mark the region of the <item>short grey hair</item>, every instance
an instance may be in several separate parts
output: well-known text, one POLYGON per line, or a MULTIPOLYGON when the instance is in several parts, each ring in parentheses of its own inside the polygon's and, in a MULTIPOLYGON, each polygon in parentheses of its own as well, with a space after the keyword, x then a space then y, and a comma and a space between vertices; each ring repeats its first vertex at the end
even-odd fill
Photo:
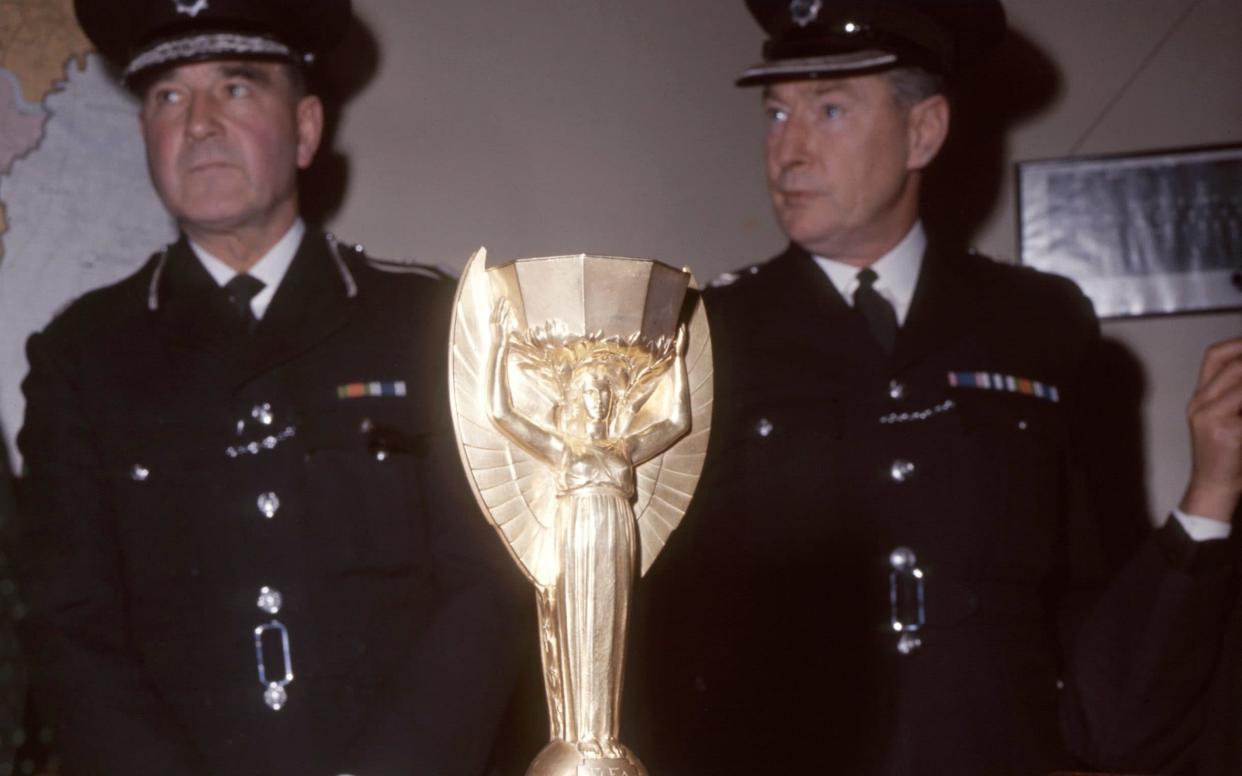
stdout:
POLYGON ((897 67, 884 72, 884 76, 889 83, 894 95, 898 102, 906 107, 911 107, 934 95, 945 93, 945 80, 942 76, 919 67, 897 67))

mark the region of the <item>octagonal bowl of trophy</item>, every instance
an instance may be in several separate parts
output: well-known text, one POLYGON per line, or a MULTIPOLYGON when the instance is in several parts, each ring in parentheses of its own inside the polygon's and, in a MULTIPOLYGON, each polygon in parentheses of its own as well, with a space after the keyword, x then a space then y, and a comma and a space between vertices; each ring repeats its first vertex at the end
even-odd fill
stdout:
POLYGON ((480 508, 536 591, 540 644, 551 739, 529 767, 528 776, 646 776, 646 768, 620 740, 619 713, 631 592, 637 576, 646 572, 684 515, 702 470, 710 429, 712 398, 712 359, 707 319, 691 273, 652 260, 584 255, 522 259, 488 270, 483 248, 470 259, 459 284, 453 315, 449 376, 453 419, 460 455, 480 508))

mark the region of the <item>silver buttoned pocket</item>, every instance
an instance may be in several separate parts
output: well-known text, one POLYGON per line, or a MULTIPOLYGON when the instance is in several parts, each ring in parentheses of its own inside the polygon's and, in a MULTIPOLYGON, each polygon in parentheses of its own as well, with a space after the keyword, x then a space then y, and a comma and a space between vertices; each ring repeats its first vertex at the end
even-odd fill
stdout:
MULTIPOLYGON (((383 413, 383 407, 350 405, 342 410, 305 419, 305 434, 298 437, 305 446, 305 464, 302 473, 307 498, 306 527, 315 537, 315 546, 323 549, 326 564, 344 564, 354 568, 388 568, 408 565, 416 548, 411 543, 411 532, 420 526, 426 506, 422 489, 441 484, 427 481, 423 467, 426 460, 426 437, 409 429, 409 419, 383 413), (340 520, 340 511, 348 511, 350 520, 340 520)), ((403 405, 394 402, 392 409, 404 409, 403 405)))
POLYGON ((976 392, 959 400, 966 425, 966 448, 956 461, 963 472, 971 473, 970 496, 979 503, 984 522, 978 527, 992 535, 993 552, 997 558, 1025 558, 1037 567, 1052 562, 1057 532, 1062 525, 1058 518, 1076 500, 1069 490, 1075 476, 1070 469, 1069 430, 1061 424, 1061 405, 1015 394, 988 394, 976 392))
POLYGON ((770 530, 774 521, 824 526, 814 515, 831 512, 838 500, 840 458, 844 454, 840 440, 839 405, 827 398, 785 400, 775 397, 768 401, 757 401, 744 412, 731 418, 726 417, 712 429, 720 463, 705 486, 713 490, 695 497, 730 515, 753 543, 750 549, 762 555, 786 553, 784 533, 770 530))

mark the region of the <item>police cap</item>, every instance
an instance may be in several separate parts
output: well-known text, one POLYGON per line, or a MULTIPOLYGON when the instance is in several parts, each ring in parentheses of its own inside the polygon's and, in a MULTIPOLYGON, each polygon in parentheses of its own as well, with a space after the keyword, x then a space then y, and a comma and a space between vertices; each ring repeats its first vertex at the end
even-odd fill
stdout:
POLYGON ((307 68, 341 39, 351 15, 350 0, 75 0, 75 10, 81 27, 103 56, 123 69, 123 81, 132 82, 135 76, 180 63, 228 58, 265 59, 287 62, 307 68))
POLYGON ((769 37, 763 47, 763 61, 745 70, 736 82, 739 87, 789 80, 839 77, 903 66, 916 66, 948 77, 978 62, 998 44, 1005 31, 1005 14, 999 0, 746 0, 747 7, 769 37))

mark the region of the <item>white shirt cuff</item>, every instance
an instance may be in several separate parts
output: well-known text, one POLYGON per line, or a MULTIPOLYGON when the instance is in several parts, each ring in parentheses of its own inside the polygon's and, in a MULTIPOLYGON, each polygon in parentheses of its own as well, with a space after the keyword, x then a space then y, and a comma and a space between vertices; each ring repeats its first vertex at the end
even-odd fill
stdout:
POLYGON ((1173 517, 1179 521, 1186 532, 1194 541, 1200 542, 1227 538, 1231 535, 1232 523, 1185 513, 1176 508, 1172 512, 1173 517))

